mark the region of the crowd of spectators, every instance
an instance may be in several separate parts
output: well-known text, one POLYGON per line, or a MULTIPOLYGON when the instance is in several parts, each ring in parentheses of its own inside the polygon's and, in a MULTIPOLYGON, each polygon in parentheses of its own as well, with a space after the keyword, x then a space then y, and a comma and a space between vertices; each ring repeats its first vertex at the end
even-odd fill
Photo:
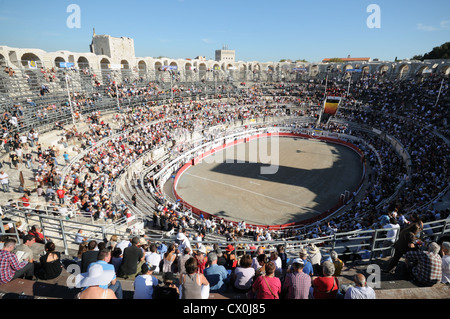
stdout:
MULTIPOLYGON (((114 119, 119 128, 114 132, 109 124, 102 121, 99 113, 93 113, 88 117, 92 127, 84 133, 80 133, 75 126, 65 130, 61 144, 66 145, 73 139, 80 143, 80 148, 90 152, 71 165, 68 173, 63 175, 57 159, 59 149, 53 146, 43 150, 40 144, 38 135, 32 130, 25 136, 8 134, 17 124, 17 114, 21 114, 20 104, 13 107, 14 112, 6 111, 3 115, 2 123, 4 147, 10 156, 11 168, 16 168, 24 161, 30 170, 37 163, 36 185, 50 201, 56 201, 52 194, 57 192, 59 186, 77 211, 89 214, 95 219, 129 217, 130 210, 123 202, 119 205, 113 202, 111 196, 114 182, 123 171, 147 151, 160 147, 175 144, 176 136, 188 135, 194 131, 207 131, 212 127, 244 120, 268 117, 287 117, 286 105, 307 105, 306 110, 298 111, 297 115, 317 117, 323 96, 322 85, 309 83, 293 86, 285 96, 276 95, 268 99, 265 90, 260 87, 252 88, 250 96, 239 96, 231 102, 196 101, 182 102, 157 107, 154 102, 148 102, 152 96, 165 92, 152 83, 139 88, 126 82, 116 86, 114 82, 110 82, 104 93, 114 99, 117 88, 121 98, 138 98, 145 103, 121 109, 114 119), (37 157, 28 159, 34 148, 37 157), (123 133, 118 137, 112 138, 113 133, 123 133)), ((412 176, 407 176, 403 160, 395 154, 386 142, 365 133, 353 132, 348 128, 331 125, 311 126, 332 131, 340 131, 358 135, 375 148, 383 161, 378 163, 375 154, 367 151, 372 171, 363 201, 353 203, 353 207, 342 216, 330 219, 325 223, 286 232, 273 232, 247 227, 241 223, 226 222, 222 219, 196 219, 187 211, 183 211, 171 203, 159 192, 160 205, 154 211, 154 224, 167 231, 190 227, 204 236, 212 232, 233 240, 243 236, 250 236, 258 241, 289 237, 300 239, 318 238, 342 231, 373 229, 384 226, 380 218, 395 211, 395 217, 408 216, 437 196, 447 187, 448 175, 448 146, 432 131, 444 125, 449 111, 440 104, 433 103, 440 85, 440 78, 429 77, 417 83, 413 80, 392 83, 388 81, 375 81, 354 86, 351 90, 351 97, 339 111, 339 118, 366 125, 381 130, 399 141, 411 156, 412 176), (378 207, 380 203, 391 195, 402 180, 406 185, 394 202, 378 207), (357 100, 370 105, 370 111, 366 108, 354 108, 357 100)), ((432 209, 419 212, 423 222, 447 218, 449 211, 439 211, 432 209)), ((95 99, 84 94, 72 94, 76 107, 92 106, 95 99)), ((330 87, 327 94, 344 95, 345 89, 337 87, 330 87)), ((177 145, 169 150, 181 154, 188 150, 187 146, 177 145)), ((176 90, 182 91, 191 89, 180 86, 176 90)), ((269 275, 278 274, 269 267, 269 275)), ((271 264, 265 260, 262 264, 271 264)))

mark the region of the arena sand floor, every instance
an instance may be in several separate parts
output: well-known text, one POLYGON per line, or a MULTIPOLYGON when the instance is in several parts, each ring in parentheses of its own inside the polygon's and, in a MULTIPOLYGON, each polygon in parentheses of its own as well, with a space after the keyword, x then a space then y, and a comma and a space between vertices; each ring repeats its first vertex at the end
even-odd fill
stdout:
POLYGON ((363 173, 363 166, 357 153, 345 146, 308 139, 292 137, 265 137, 219 151, 184 172, 178 180, 176 191, 185 202, 203 211, 228 220, 237 221, 245 220, 248 224, 267 225, 277 225, 301 221, 318 215, 333 207, 338 203, 340 195, 346 191, 353 192, 357 188, 363 173))

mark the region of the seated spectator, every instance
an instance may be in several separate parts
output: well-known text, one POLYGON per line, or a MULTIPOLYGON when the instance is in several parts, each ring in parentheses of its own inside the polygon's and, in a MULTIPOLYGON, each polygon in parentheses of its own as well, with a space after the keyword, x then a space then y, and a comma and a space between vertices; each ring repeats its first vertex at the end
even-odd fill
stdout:
POLYGON ((312 277, 312 295, 313 299, 336 299, 339 291, 339 280, 334 276, 335 268, 333 263, 329 261, 325 261, 322 266, 322 271, 323 275, 319 277, 312 277))
POLYGON ((277 277, 275 277, 275 271, 276 267, 273 262, 268 262, 265 266, 265 275, 260 276, 256 278, 252 286, 252 291, 256 299, 278 299, 281 292, 282 285, 280 279, 277 277))
POLYGON ((282 245, 278 245, 277 248, 277 253, 281 260, 282 264, 282 270, 286 270, 287 268, 287 255, 285 251, 285 247, 282 245))
POLYGON ((142 264, 141 273, 135 278, 134 283, 134 292, 133 299, 153 299, 153 295, 158 286, 158 279, 152 275, 154 270, 156 269, 156 265, 149 264, 146 262, 142 264))
POLYGON ((411 276, 414 283, 415 281, 420 286, 432 286, 436 284, 441 281, 442 277, 442 259, 439 254, 440 248, 438 244, 432 241, 428 246, 428 251, 414 250, 408 251, 405 255, 408 272, 411 276))
POLYGON ((111 255, 111 259, 110 263, 113 264, 117 275, 118 272, 119 274, 120 267, 122 263, 123 259, 123 256, 122 251, 120 248, 116 247, 112 250, 111 255))
POLYGON ((131 243, 132 245, 124 249, 123 254, 123 260, 119 270, 119 276, 126 279, 130 277, 134 279, 134 278, 140 271, 140 269, 145 260, 145 256, 143 250, 138 246, 140 241, 139 237, 133 237, 131 243))
POLYGON ((86 288, 76 295, 75 299, 117 299, 116 295, 113 290, 101 288, 100 286, 104 286, 109 284, 115 276, 115 272, 112 270, 104 270, 101 264, 96 264, 90 267, 88 272, 78 274, 76 278, 77 288, 86 288))
POLYGON ((181 299, 203 299, 203 294, 202 290, 205 286, 209 291, 209 283, 204 275, 197 272, 198 268, 197 261, 194 257, 190 257, 186 262, 185 266, 186 272, 181 274, 180 281, 180 289, 181 299))
POLYGON ((167 251, 164 255, 163 262, 163 272, 173 272, 173 263, 176 262, 177 255, 176 254, 176 248, 174 244, 170 244, 167 251))
POLYGON ((18 260, 17 255, 13 252, 15 248, 16 244, 16 239, 6 239, 0 252, 0 285, 5 284, 17 278, 32 279, 34 274, 34 267, 33 263, 29 263, 28 258, 19 263, 18 260))
POLYGON ((118 236, 116 235, 112 235, 110 238, 110 239, 106 246, 108 248, 112 251, 114 251, 115 248, 118 243, 118 236))
POLYGON ((344 263, 339 257, 336 251, 335 252, 334 250, 330 252, 331 261, 332 261, 335 267, 335 271, 334 276, 340 276, 342 270, 345 264, 344 263))
POLYGON ((224 256, 223 257, 223 253, 221 248, 217 248, 216 250, 215 248, 216 255, 217 253, 218 260, 217 264, 225 267, 226 263, 226 260, 224 256))
POLYGON ((36 260, 34 260, 34 255, 33 251, 31 247, 35 244, 35 237, 31 235, 25 235, 23 238, 23 243, 20 245, 16 246, 16 247, 14 251, 17 255, 17 252, 24 252, 23 257, 19 259, 20 263, 23 259, 27 258, 30 263, 32 263, 36 260))
POLYGON ((186 273, 185 264, 188 259, 192 257, 191 252, 193 251, 188 247, 186 247, 183 252, 183 254, 178 257, 178 272, 181 274, 186 273))
POLYGON ((235 269, 237 265, 237 261, 235 253, 235 249, 230 243, 225 249, 226 251, 224 255, 226 262, 225 268, 228 270, 233 270, 235 269))
POLYGON ((276 267, 275 274, 277 277, 281 278, 282 274, 282 261, 277 252, 273 251, 272 251, 270 255, 270 261, 274 263, 276 267))
POLYGON ((265 266, 267 263, 268 262, 267 257, 265 254, 260 254, 257 258, 257 260, 259 267, 255 272, 255 277, 262 276, 260 275, 265 275, 266 272, 265 267, 265 266))
POLYGON ((194 257, 197 259, 198 267, 198 271, 202 274, 204 270, 208 261, 208 259, 206 255, 206 248, 204 245, 200 244, 200 246, 198 250, 196 252, 194 257))
POLYGON ((322 268, 320 267, 321 265, 322 255, 319 248, 314 244, 310 244, 308 251, 308 260, 310 261, 313 268, 314 274, 320 275, 321 273, 322 268))
POLYGON ((47 238, 45 238, 42 232, 40 227, 36 225, 33 225, 28 233, 28 234, 34 236, 35 238, 36 243, 45 244, 47 238))
POLYGON ((442 277, 441 282, 448 285, 450 284, 450 242, 445 241, 441 243, 442 261, 442 277))
POLYGON ((52 241, 45 244, 45 250, 46 254, 40 258, 39 268, 36 272, 36 277, 43 280, 50 280, 56 278, 61 275, 63 269, 63 265, 62 265, 60 252, 55 252, 55 245, 52 241))
POLYGON ((284 283, 283 284, 282 291, 285 293, 286 299, 309 299, 309 293, 311 286, 311 277, 307 274, 303 272, 304 264, 303 259, 299 258, 293 259, 292 265, 289 272, 286 274, 284 283))
POLYGON ((179 291, 178 287, 174 284, 174 274, 170 272, 168 272, 163 274, 163 286, 159 286, 154 293, 153 298, 154 299, 169 299, 178 300, 179 298, 179 291))
POLYGON ((158 273, 160 272, 160 268, 159 266, 161 262, 161 255, 157 252, 157 248, 156 244, 152 243, 153 244, 150 244, 149 250, 150 251, 145 254, 145 258, 146 262, 155 266, 156 266, 155 270, 153 272, 157 274, 158 273))
POLYGON ((82 243, 86 243, 88 240, 88 238, 83 235, 83 230, 81 229, 79 229, 76 235, 75 239, 75 243, 81 244, 82 243))
MULTIPOLYGON (((110 264, 111 258, 111 251, 105 247, 101 247, 101 249, 99 244, 99 249, 96 261, 89 264, 88 269, 97 265, 101 265, 104 271, 115 271, 114 265, 110 264)), ((111 289, 115 294, 118 299, 122 299, 123 295, 122 287, 121 283, 117 279, 116 274, 107 285, 101 285, 98 287, 105 289, 111 289)), ((103 243, 105 242, 100 242, 103 243)))
POLYGON ((261 267, 258 261, 258 256, 262 254, 264 254, 264 248, 261 246, 259 246, 253 254, 252 262, 252 266, 255 270, 255 271, 259 269, 261 267))
POLYGON ((346 289, 344 297, 344 299, 376 299, 376 295, 374 289, 367 285, 366 279, 363 274, 356 274, 353 278, 353 280, 355 284, 355 286, 350 286, 346 289))
POLYGON ((240 293, 246 293, 250 291, 252 287, 253 281, 255 274, 255 270, 252 266, 252 259, 249 254, 245 254, 239 261, 239 266, 235 268, 234 272, 232 273, 231 278, 232 286, 234 291, 240 293))
POLYGON ((99 252, 97 247, 97 243, 95 240, 91 240, 88 244, 87 247, 87 251, 82 254, 81 259, 81 272, 84 273, 88 271, 88 268, 90 264, 97 261, 97 257, 99 252))
POLYGON ((227 271, 224 266, 217 265, 218 258, 216 252, 210 252, 207 257, 209 266, 204 269, 203 273, 210 284, 210 292, 215 292, 219 293, 226 292, 229 279, 229 275, 227 271))

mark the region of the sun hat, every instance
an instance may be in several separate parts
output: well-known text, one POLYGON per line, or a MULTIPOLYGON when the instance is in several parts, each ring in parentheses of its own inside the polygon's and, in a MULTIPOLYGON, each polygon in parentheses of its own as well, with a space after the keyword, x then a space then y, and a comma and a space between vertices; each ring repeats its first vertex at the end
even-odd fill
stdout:
POLYGON ((234 248, 230 243, 226 248, 225 250, 228 251, 233 251, 234 249, 234 248))
POLYGON ((203 254, 206 254, 207 253, 206 248, 204 245, 201 245, 198 250, 200 252, 203 254))
POLYGON ((153 271, 158 267, 155 265, 150 264, 152 263, 144 262, 146 263, 142 264, 141 269, 142 273, 145 274, 149 271, 153 271))
POLYGON ((148 243, 146 239, 142 237, 141 237, 139 241, 139 245, 148 245, 148 243))
POLYGON ((298 264, 302 264, 303 266, 304 262, 301 258, 296 258, 293 260, 293 264, 296 264, 294 263, 298 264))
POLYGON ((85 287, 105 285, 109 284, 115 275, 115 270, 104 270, 101 264, 94 264, 89 268, 88 272, 79 274, 76 277, 76 288, 85 287))
POLYGON ((319 250, 315 244, 311 244, 310 249, 309 247, 309 252, 310 254, 314 254, 319 252, 319 250))

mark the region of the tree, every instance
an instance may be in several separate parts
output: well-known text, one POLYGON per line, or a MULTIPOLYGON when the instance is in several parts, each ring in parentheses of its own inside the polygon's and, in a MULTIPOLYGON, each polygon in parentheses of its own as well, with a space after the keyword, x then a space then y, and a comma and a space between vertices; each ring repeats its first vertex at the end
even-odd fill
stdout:
POLYGON ((447 42, 438 47, 433 48, 433 50, 425 54, 423 58, 426 59, 450 59, 450 42, 447 42))
POLYGON ((412 58, 418 60, 422 61, 426 59, 450 59, 450 42, 447 42, 438 47, 434 47, 430 52, 426 53, 423 55, 417 55, 412 58))

